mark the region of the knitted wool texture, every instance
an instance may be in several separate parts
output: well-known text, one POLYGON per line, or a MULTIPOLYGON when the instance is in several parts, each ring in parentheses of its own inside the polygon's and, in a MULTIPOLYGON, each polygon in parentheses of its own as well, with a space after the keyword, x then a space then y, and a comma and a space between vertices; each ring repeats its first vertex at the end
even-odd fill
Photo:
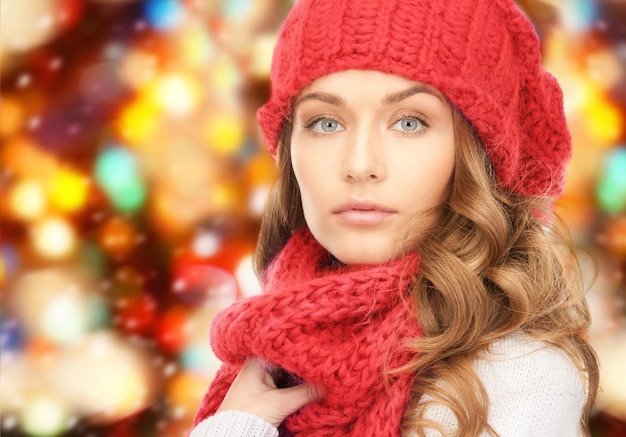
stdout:
POLYGON ((410 374, 385 377, 386 369, 399 367, 416 357, 401 346, 404 339, 419 337, 420 333, 409 301, 402 299, 401 290, 406 290, 417 269, 418 260, 414 254, 384 265, 320 269, 316 267, 328 260, 329 255, 305 228, 295 233, 267 270, 263 286, 266 293, 237 303, 222 311, 212 322, 211 343, 216 355, 224 362, 204 398, 195 420, 196 424, 216 411, 236 375, 247 358, 252 356, 259 357, 270 369, 278 367, 307 382, 323 388, 323 399, 306 405, 301 410, 287 418, 280 430, 281 435, 316 437, 327 436, 399 436, 401 419, 407 405, 414 376, 410 374))
POLYGON ((531 23, 511 0, 299 0, 292 9, 284 24, 275 49, 271 70, 272 93, 269 100, 258 112, 257 116, 269 151, 275 157, 282 126, 289 114, 294 97, 304 88, 316 79, 334 72, 350 69, 375 70, 430 84, 443 92, 471 123, 485 146, 499 181, 505 190, 520 194, 558 196, 563 191, 565 166, 571 155, 571 138, 565 121, 561 90, 555 79, 542 68, 539 41, 531 23))

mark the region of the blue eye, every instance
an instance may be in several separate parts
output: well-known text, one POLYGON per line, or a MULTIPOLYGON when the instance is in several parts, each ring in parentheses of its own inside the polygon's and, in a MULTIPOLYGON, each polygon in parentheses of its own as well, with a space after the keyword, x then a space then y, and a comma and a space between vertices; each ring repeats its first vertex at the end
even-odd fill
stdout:
POLYGON ((333 133, 345 130, 345 127, 337 120, 335 118, 328 115, 321 115, 316 117, 305 123, 304 127, 310 134, 317 135, 333 134, 333 133))
POLYGON ((426 123, 418 118, 414 117, 406 117, 399 120, 393 124, 392 128, 400 130, 406 132, 411 132, 420 131, 427 127, 426 123))
POLYGON ((313 129, 318 132, 331 133, 341 130, 341 125, 337 121, 327 118, 323 118, 325 119, 320 119, 316 121, 312 125, 313 129))

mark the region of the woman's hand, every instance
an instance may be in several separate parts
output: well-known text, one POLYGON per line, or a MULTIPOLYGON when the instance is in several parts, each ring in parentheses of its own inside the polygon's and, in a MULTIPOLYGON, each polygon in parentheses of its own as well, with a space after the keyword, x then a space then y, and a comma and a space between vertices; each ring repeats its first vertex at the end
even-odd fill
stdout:
POLYGON ((286 417, 293 413, 311 401, 318 399, 318 394, 313 386, 306 384, 302 384, 287 388, 278 389, 271 376, 257 359, 251 358, 244 365, 228 391, 222 403, 217 411, 237 410, 255 414, 274 426, 278 427, 286 417))

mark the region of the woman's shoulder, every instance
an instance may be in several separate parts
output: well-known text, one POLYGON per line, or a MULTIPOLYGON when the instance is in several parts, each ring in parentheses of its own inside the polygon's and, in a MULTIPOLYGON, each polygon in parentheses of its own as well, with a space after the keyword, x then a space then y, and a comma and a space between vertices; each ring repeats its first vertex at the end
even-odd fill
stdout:
POLYGON ((581 373, 570 357, 561 349, 521 333, 516 333, 495 341, 489 348, 475 363, 475 369, 483 384, 488 395, 490 404, 489 415, 489 423, 501 436, 549 436, 572 437, 581 435, 580 421, 586 398, 586 390, 581 373))
POLYGON ((555 346, 536 339, 524 333, 514 333, 493 342, 489 347, 475 362, 475 369, 489 393, 491 387, 511 392, 545 389, 550 386, 561 387, 565 393, 584 393, 584 387, 580 371, 565 351, 555 346), (540 383, 540 388, 535 385, 540 383))
MULTIPOLYGON (((514 333, 493 342, 485 352, 481 354, 474 364, 475 371, 483 384, 489 400, 489 425, 500 435, 508 437, 527 437, 539 435, 550 437, 577 437, 581 435, 580 421, 586 398, 586 390, 580 373, 575 364, 563 350, 522 333, 514 333)), ((425 417, 442 425, 447 433, 453 434, 456 427, 456 419, 450 409, 442 405, 432 404, 425 412, 425 417)), ((427 436, 435 436, 440 434, 426 431, 427 436)))

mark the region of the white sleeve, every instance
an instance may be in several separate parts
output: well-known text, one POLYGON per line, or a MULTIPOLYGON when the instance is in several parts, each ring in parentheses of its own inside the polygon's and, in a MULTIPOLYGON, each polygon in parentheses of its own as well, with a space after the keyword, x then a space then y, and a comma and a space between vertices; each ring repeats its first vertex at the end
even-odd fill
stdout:
POLYGON ((274 426, 253 414, 245 412, 233 410, 220 412, 212 416, 205 418, 194 427, 188 437, 278 437, 278 431, 274 426))
MULTIPOLYGON (((489 414, 488 423, 502 437, 581 437, 580 421, 586 397, 586 391, 580 373, 567 354, 560 349, 535 340, 524 334, 513 334, 493 343, 489 351, 476 361, 475 369, 485 388, 489 399, 489 414)), ((427 409, 424 416, 443 426, 447 434, 453 434, 458 424, 454 415, 447 407, 435 404, 427 409)), ((438 432, 427 430, 426 436, 439 436, 438 432)))

